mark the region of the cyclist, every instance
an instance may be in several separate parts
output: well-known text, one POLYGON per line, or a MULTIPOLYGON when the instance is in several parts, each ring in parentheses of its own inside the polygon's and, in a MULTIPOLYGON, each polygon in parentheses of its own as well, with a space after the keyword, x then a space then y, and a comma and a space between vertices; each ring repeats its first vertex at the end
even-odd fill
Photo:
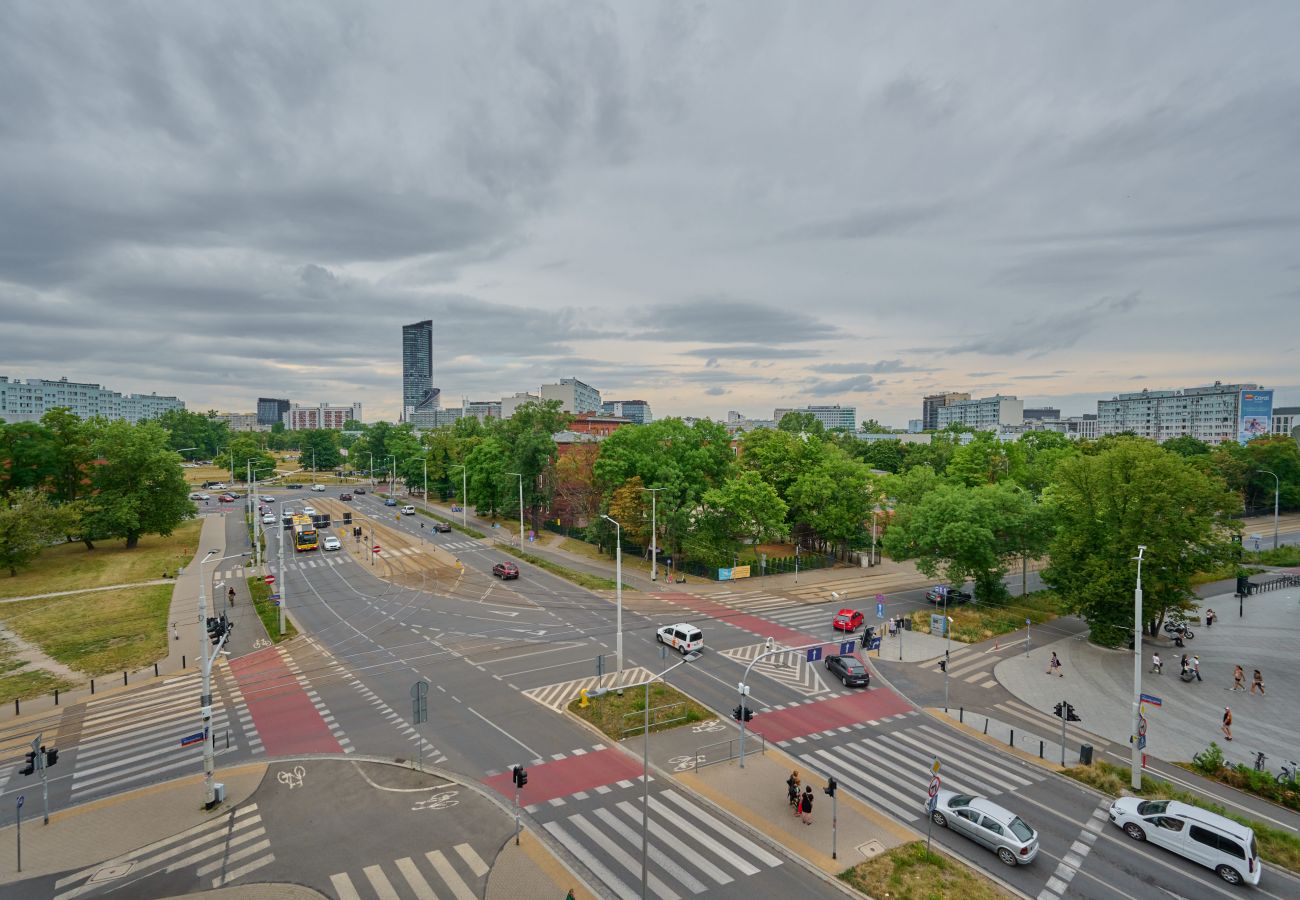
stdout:
POLYGON ((235 590, 232 586, 228 591, 228 601, 231 606, 235 605, 235 590))

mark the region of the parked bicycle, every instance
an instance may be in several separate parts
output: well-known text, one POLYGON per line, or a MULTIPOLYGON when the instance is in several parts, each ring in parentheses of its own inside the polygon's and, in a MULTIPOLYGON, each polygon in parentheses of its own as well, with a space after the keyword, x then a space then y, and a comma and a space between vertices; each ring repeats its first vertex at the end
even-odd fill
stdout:
POLYGON ((1254 763, 1254 771, 1258 772, 1262 772, 1266 771, 1265 763, 1267 758, 1265 754, 1261 751, 1256 751, 1256 757, 1254 763))
POLYGON ((1281 770, 1276 780, 1278 784, 1294 787, 1296 783, 1297 767, 1296 761, 1292 760, 1281 765, 1281 770))

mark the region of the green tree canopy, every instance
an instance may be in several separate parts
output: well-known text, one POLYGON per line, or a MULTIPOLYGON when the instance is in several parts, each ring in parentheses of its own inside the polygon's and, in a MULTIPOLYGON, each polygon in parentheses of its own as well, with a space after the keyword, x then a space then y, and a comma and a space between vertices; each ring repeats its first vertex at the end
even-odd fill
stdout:
POLYGON ((11 577, 16 576, 19 570, 30 565, 50 543, 76 527, 74 510, 69 506, 55 506, 44 493, 29 488, 16 491, 0 499, 0 568, 8 571, 11 577))
POLYGON ((778 430, 797 433, 822 434, 825 430, 824 424, 812 413, 807 411, 793 410, 784 414, 777 426, 778 430))
POLYGON ((179 456, 169 448, 169 434, 153 421, 132 425, 120 420, 98 424, 93 445, 98 459, 92 474, 92 494, 88 499, 82 526, 86 533, 98 537, 123 537, 128 548, 136 547, 143 534, 169 535, 182 522, 194 515, 194 506, 188 499, 188 487, 181 472, 179 456))
POLYGON ((732 539, 757 544, 774 538, 784 533, 787 506, 774 489, 753 470, 742 470, 719 487, 710 489, 703 494, 702 503, 705 508, 721 516, 732 539))
POLYGON ((790 517, 793 522, 807 526, 827 542, 846 548, 863 545, 867 535, 866 523, 871 517, 871 512, 880 498, 866 466, 836 449, 813 468, 801 473, 789 490, 790 517))

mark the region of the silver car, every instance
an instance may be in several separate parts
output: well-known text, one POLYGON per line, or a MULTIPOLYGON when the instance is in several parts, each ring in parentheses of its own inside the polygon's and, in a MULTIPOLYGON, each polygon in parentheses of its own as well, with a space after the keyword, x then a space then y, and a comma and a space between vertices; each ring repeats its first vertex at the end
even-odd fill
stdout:
POLYGON ((996 853, 1001 861, 1011 866, 1031 863, 1038 853, 1038 836, 1034 829, 1013 813, 986 799, 941 789, 936 796, 936 805, 930 817, 934 823, 964 835, 996 853))

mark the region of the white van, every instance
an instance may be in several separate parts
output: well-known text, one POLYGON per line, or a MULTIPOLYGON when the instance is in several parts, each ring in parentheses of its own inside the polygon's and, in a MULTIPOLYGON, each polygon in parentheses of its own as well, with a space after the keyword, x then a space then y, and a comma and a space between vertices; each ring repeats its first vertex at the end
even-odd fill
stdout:
POLYGON ((659 643, 671 646, 679 651, 683 656, 703 649, 703 639, 701 630, 695 626, 684 623, 657 628, 656 639, 659 643))
POLYGON ((1215 813, 1177 801, 1155 801, 1132 797, 1125 797, 1115 800, 1109 811, 1109 819, 1135 840, 1146 840, 1213 870, 1225 881, 1231 884, 1248 883, 1257 886, 1261 876, 1261 867, 1255 837, 1251 829, 1215 813))
POLYGON ((406 505, 400 508, 403 515, 415 515, 416 513, 415 507, 412 505, 406 505))
POLYGON ((312 491, 320 492, 324 492, 326 489, 323 484, 314 484, 311 488, 312 491))

